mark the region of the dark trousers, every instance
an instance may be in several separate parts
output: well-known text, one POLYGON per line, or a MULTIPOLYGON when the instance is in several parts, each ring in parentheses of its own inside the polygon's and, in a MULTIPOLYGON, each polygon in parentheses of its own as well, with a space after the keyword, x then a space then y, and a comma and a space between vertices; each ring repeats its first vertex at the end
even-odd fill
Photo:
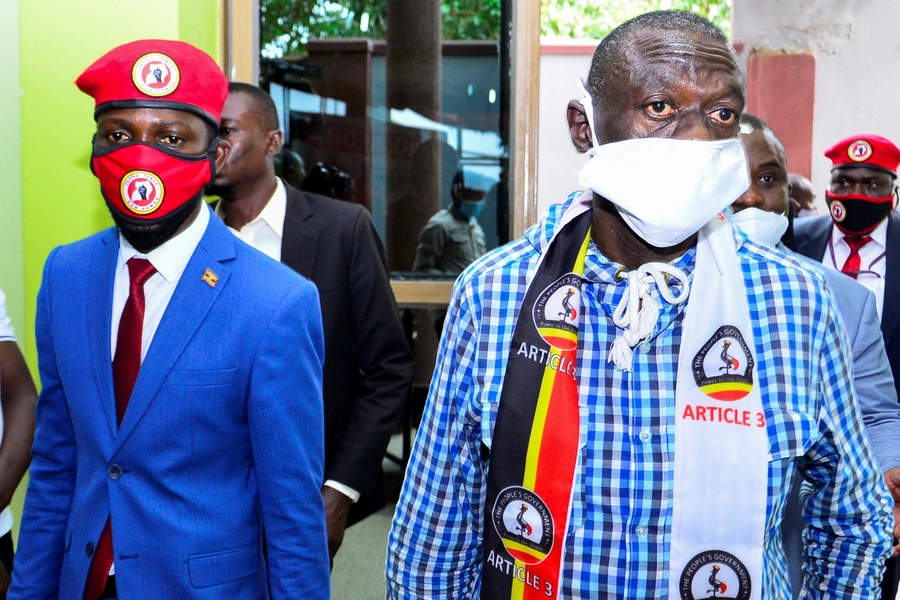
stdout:
POLYGON ((895 600, 898 589, 898 583, 900 583, 900 557, 890 558, 886 563, 886 569, 881 588, 882 592, 882 600, 895 600))

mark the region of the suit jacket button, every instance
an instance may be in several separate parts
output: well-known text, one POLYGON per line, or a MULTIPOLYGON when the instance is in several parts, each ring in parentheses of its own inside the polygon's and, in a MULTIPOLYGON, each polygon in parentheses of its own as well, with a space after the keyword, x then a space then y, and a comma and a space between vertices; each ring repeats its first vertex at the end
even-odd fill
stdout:
POLYGON ((88 542, 85 549, 86 555, 87 557, 91 557, 93 553, 94 549, 94 545, 92 542, 88 542))
POLYGON ((108 470, 108 475, 111 479, 116 480, 122 476, 122 470, 120 466, 115 464, 110 466, 108 470))

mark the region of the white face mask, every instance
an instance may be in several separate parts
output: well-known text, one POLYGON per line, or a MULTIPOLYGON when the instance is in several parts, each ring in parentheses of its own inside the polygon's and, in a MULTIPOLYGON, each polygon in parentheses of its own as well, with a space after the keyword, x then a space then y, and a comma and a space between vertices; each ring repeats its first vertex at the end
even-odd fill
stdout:
MULTIPOLYGON (((632 139, 598 146, 596 131, 591 123, 591 132, 594 140, 593 157, 580 172, 580 183, 612 202, 631 229, 649 244, 662 248, 674 246, 696 233, 721 211, 744 193, 750 185, 749 174, 745 152, 738 138, 712 141, 684 140, 665 138, 650 138, 632 139)), ((594 113, 588 94, 581 102, 590 116, 594 113)))
POLYGON ((749 207, 731 215, 731 222, 736 226, 752 241, 763 246, 774 247, 778 244, 788 227, 789 222, 787 217, 777 213, 764 211, 755 207, 749 207))

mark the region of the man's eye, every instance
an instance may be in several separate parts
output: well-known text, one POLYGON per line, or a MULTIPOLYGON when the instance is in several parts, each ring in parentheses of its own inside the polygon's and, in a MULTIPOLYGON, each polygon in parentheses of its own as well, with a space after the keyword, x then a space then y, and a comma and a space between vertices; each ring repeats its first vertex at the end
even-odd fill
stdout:
POLYGON ((232 128, 228 127, 222 127, 221 130, 222 135, 229 135, 234 131, 232 128))
POLYGON ((125 134, 119 131, 113 131, 115 132, 108 133, 106 137, 110 140, 115 142, 119 142, 125 140, 125 134))
POLYGON ((710 114, 711 118, 721 124, 726 125, 730 125, 734 123, 737 117, 737 112, 730 109, 717 109, 710 114))
POLYGON ((760 183, 770 184, 774 182, 774 177, 770 175, 762 175, 759 179, 760 183))
POLYGON ((675 109, 669 104, 663 101, 656 101, 649 104, 645 109, 646 112, 651 115, 657 117, 665 117, 673 115, 675 113, 675 109))
POLYGON ((169 145, 177 145, 181 142, 181 138, 177 136, 173 135, 169 135, 162 138, 162 143, 169 145))

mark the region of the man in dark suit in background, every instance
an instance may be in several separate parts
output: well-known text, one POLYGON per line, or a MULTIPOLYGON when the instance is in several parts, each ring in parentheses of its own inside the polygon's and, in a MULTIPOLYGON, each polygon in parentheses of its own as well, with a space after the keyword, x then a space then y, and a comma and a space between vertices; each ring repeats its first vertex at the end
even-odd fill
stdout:
MULTIPOLYGON (((825 267, 843 272, 874 292, 881 323, 881 330, 896 388, 900 396, 900 304, 896 300, 900 287, 900 216, 893 210, 897 195, 896 179, 900 156, 900 150, 890 141, 878 135, 858 134, 841 140, 824 153, 832 162, 831 181, 826 196, 830 215, 794 221, 794 251, 821 262, 825 267)), ((884 597, 894 600, 900 579, 900 558, 888 561, 883 584, 884 597)))
POLYGON ((895 211, 897 167, 900 163, 900 149, 882 136, 868 134, 848 137, 828 149, 824 154, 833 161, 830 186, 825 195, 830 215, 795 221, 794 251, 823 263, 828 268, 844 272, 875 293, 882 331, 896 386, 900 385, 900 337, 897 330, 900 323, 900 303, 891 300, 900 292, 900 216, 895 211))
POLYGON ((313 281, 319 290, 325 336, 326 356, 324 374, 326 469, 322 492, 325 501, 331 557, 338 552, 346 527, 385 506, 381 464, 391 435, 401 415, 413 371, 413 360, 402 329, 390 284, 383 248, 370 214, 361 206, 300 192, 275 176, 274 158, 281 150, 283 140, 274 103, 268 94, 253 85, 232 83, 222 114, 222 137, 232 145, 231 155, 207 191, 221 197, 216 212, 235 233, 245 241, 313 281))

